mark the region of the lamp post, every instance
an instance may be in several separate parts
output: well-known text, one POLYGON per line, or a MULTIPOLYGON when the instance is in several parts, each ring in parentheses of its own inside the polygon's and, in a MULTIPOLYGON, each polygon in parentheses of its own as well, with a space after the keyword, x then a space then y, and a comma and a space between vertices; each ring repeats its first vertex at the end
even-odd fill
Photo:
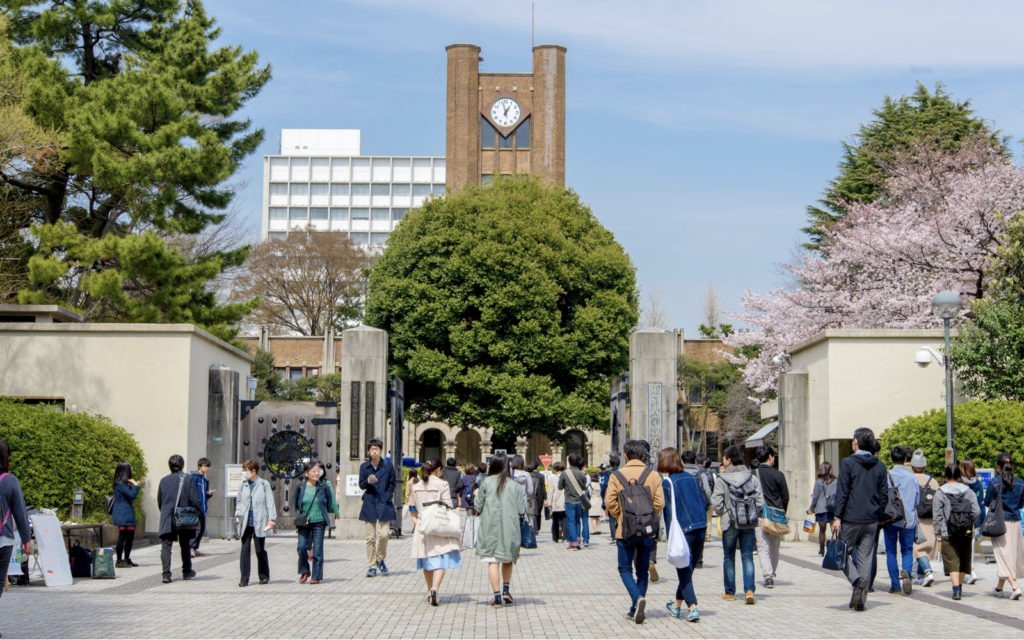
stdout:
POLYGON ((938 293, 932 298, 931 307, 932 313, 942 318, 943 322, 945 348, 943 362, 945 370, 946 400, 947 458, 949 462, 955 462, 955 451, 953 441, 953 397, 952 374, 950 351, 950 321, 958 315, 961 306, 959 292, 946 290, 938 293))

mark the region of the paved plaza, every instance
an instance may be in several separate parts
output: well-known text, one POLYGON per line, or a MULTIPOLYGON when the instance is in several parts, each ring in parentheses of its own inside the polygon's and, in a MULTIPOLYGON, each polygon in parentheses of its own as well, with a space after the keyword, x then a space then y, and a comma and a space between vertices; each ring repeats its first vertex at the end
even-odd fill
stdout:
POLYGON ((992 596, 996 565, 981 565, 979 583, 966 587, 962 602, 951 602, 949 580, 941 577, 932 588, 915 587, 913 596, 889 595, 883 556, 876 593, 870 594, 866 613, 848 610, 849 588, 841 574, 821 571, 815 543, 783 543, 783 560, 774 590, 759 588, 756 606, 722 600, 721 546, 716 539, 707 549, 704 568, 697 571, 696 586, 704 618, 696 624, 670 618, 663 604, 674 596, 675 574, 661 562, 662 580, 649 586, 647 622, 639 626, 623 617, 629 603, 615 569, 615 547, 608 544, 608 535, 593 536, 591 547, 572 553, 543 534, 538 550, 525 550, 512 580, 516 605, 493 610, 484 566, 468 551, 462 568, 449 573, 443 586, 441 607, 428 606, 424 581, 409 556, 411 537, 391 541, 388 563, 392 571, 389 577, 364 578, 364 544, 360 541, 325 540, 325 582, 318 585, 297 585, 295 536, 278 535, 268 540, 272 577, 270 584, 238 587, 238 542, 216 540, 203 545, 207 556, 195 560, 197 579, 182 582, 177 564, 172 584, 161 584, 158 547, 141 548, 133 555, 140 568, 119 569, 116 580, 79 580, 69 588, 15 587, 0 599, 0 630, 5 638, 24 637, 146 638, 151 637, 206 638, 284 637, 433 638, 483 637, 502 638, 728 638, 866 638, 1021 637, 1024 633, 1024 603, 992 596))

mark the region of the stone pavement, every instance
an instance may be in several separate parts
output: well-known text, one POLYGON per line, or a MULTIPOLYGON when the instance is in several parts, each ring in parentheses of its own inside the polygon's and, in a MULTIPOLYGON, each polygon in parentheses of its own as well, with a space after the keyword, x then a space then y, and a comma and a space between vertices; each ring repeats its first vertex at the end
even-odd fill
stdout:
POLYGON ((68 588, 15 587, 0 599, 0 630, 5 638, 26 637, 140 638, 161 637, 208 638, 284 637, 435 638, 483 637, 498 638, 721 638, 939 638, 946 637, 999 638, 1024 636, 1024 601, 994 598, 995 569, 993 564, 979 566, 981 581, 966 588, 962 602, 951 602, 949 579, 941 578, 930 588, 915 587, 913 596, 890 595, 882 556, 877 592, 870 595, 866 613, 848 610, 849 589, 843 575, 821 570, 814 543, 786 543, 775 589, 759 588, 756 606, 722 601, 721 545, 715 540, 706 549, 704 568, 697 571, 696 588, 704 618, 697 625, 669 617, 663 604, 674 597, 675 573, 661 561, 662 581, 649 585, 647 622, 639 626, 623 617, 629 604, 615 568, 615 549, 605 536, 594 535, 591 547, 572 553, 543 533, 537 550, 525 550, 513 577, 512 590, 517 605, 492 610, 485 567, 467 550, 462 567, 446 575, 439 608, 427 605, 423 579, 409 555, 411 537, 391 541, 388 561, 391 577, 364 578, 364 544, 360 541, 325 540, 325 582, 317 586, 297 584, 295 536, 277 535, 268 542, 272 576, 270 584, 238 587, 238 542, 216 540, 203 544, 208 556, 196 560, 197 579, 182 582, 177 564, 173 583, 161 584, 158 547, 141 548, 134 555, 139 568, 118 570, 117 580, 80 580, 68 588))

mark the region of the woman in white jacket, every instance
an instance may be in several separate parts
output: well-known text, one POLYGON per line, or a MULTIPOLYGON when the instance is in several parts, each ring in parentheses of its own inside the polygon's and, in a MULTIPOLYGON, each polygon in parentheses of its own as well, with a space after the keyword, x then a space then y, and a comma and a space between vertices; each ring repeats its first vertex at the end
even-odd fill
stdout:
POLYGON ((243 469, 246 473, 246 479, 242 482, 236 502, 235 518, 238 523, 238 532, 241 538, 240 569, 240 578, 239 587, 247 587, 249 582, 251 559, 250 545, 255 541, 258 576, 260 585, 269 583, 269 561, 265 546, 266 537, 270 531, 276 528, 276 508, 272 489, 268 481, 258 476, 260 465, 257 461, 250 459, 243 462, 243 469))

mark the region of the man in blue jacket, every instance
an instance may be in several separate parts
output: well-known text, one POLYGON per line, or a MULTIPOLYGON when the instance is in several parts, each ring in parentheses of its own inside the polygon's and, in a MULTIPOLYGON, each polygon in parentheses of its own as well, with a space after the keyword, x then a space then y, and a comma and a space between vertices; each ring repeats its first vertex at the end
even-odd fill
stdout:
POLYGON ((191 477, 200 499, 199 516, 199 527, 196 531, 196 534, 191 543, 192 554, 194 558, 204 555, 199 550, 200 543, 205 534, 208 503, 213 494, 207 474, 212 464, 208 458, 202 456, 197 463, 197 471, 191 472, 191 477))
POLYGON ((835 517, 831 527, 846 543, 848 553, 852 553, 854 557, 847 562, 846 573, 852 587, 850 608, 860 612, 865 610, 868 589, 879 521, 884 515, 888 497, 887 468, 872 452, 876 450, 877 442, 872 431, 864 426, 854 432, 852 446, 854 453, 842 461, 837 483, 835 517))
POLYGON ((359 487, 364 491, 359 519, 365 523, 367 556, 368 564, 367 577, 384 576, 388 575, 388 569, 385 563, 390 524, 397 516, 393 504, 393 496, 396 485, 396 477, 393 466, 382 459, 383 442, 376 438, 369 441, 367 449, 369 459, 361 464, 359 472, 359 487))

